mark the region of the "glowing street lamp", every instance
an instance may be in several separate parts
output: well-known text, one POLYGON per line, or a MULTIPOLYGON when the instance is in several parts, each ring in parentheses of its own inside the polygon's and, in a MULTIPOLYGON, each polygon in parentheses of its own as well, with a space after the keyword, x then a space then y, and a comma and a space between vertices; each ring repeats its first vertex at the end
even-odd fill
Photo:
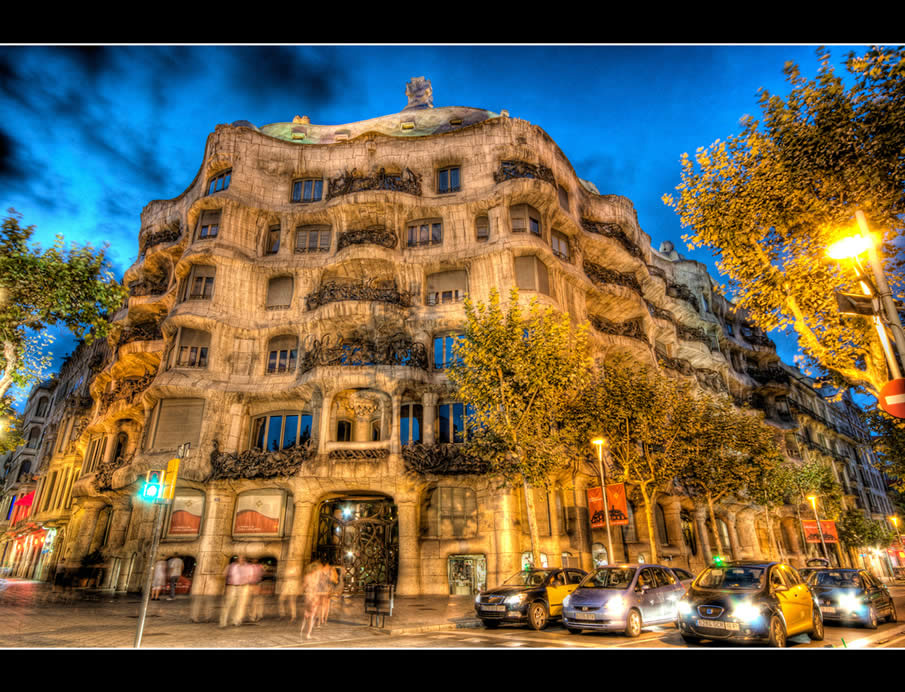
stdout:
POLYGON ((829 562, 825 541, 816 507, 817 495, 810 495, 806 497, 810 502, 814 513, 820 537, 824 558, 829 562))
POLYGON ((601 480, 601 488, 607 534, 608 548, 608 563, 613 563, 614 557, 608 503, 606 491, 606 487, 607 483, 605 466, 603 462, 603 450, 606 444, 606 440, 602 437, 598 437, 591 441, 597 448, 599 472, 601 480))
POLYGON ((898 548, 900 552, 903 548, 901 537, 899 532, 898 525, 899 520, 897 516, 893 515, 888 517, 890 521, 894 525, 897 537, 898 548))

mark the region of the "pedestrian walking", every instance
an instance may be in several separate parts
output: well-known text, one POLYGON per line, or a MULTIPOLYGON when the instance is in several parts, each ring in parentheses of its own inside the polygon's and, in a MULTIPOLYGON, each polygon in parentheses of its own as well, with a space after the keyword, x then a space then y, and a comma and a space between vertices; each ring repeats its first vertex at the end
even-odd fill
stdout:
POLYGON ((281 590, 278 601, 279 615, 282 620, 288 613, 290 616, 290 622, 295 622, 297 615, 297 599, 300 588, 300 566, 294 563, 287 566, 281 586, 281 590))
POLYGON ((321 582, 320 574, 322 565, 318 560, 309 565, 304 577, 303 584, 304 607, 300 633, 306 639, 310 639, 313 628, 319 611, 321 582))
POLYGON ((175 596, 176 585, 183 572, 184 564, 182 559, 178 556, 172 556, 167 562, 167 575, 169 582, 169 596, 166 600, 173 600, 175 596))
POLYGON ((318 620, 317 625, 325 625, 328 618, 331 600, 338 582, 338 576, 334 567, 328 563, 324 563, 320 569, 319 580, 320 595, 319 599, 318 620))
POLYGON ((160 559, 155 562, 153 570, 151 600, 159 600, 160 594, 165 587, 167 582, 167 563, 165 559, 160 559))
POLYGON ((259 560, 253 559, 249 561, 248 570, 248 585, 250 605, 250 621, 257 622, 261 620, 263 616, 263 596, 262 592, 263 568, 259 560))
POLYGON ((247 599, 244 595, 247 584, 246 563, 244 557, 240 556, 232 559, 225 571, 226 585, 223 604, 220 616, 220 627, 226 627, 228 623, 239 626, 244 618, 244 610, 247 599))

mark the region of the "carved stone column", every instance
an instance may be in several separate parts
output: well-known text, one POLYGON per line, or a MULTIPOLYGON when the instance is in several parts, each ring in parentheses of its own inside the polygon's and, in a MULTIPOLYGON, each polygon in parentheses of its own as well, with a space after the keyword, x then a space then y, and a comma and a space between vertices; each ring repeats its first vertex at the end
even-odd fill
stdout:
POLYGON ((71 552, 67 559, 68 565, 72 567, 79 566, 83 557, 87 555, 97 527, 99 514, 106 505, 104 501, 97 498, 83 498, 81 502, 82 513, 78 528, 78 533, 74 538, 71 552))
POLYGON ((673 496, 669 496, 660 503, 662 507, 669 539, 669 545, 677 549, 680 555, 685 555, 687 548, 684 543, 683 537, 681 515, 681 504, 678 498, 673 496))
POLYGON ((739 539, 741 559, 760 559, 767 556, 762 555, 758 538, 756 527, 756 510, 746 509, 737 513, 738 518, 736 524, 739 539))
POLYGON ((695 523, 706 564, 711 564, 713 555, 706 524, 707 510, 705 507, 696 507, 694 513, 695 523))
POLYGON ((434 430, 435 426, 436 407, 439 397, 437 393, 433 392, 426 392, 422 394, 422 410, 423 414, 422 441, 425 446, 432 446, 435 442, 435 434, 434 430))
POLYGON ((326 447, 327 443, 332 437, 330 430, 332 415, 332 405, 335 397, 335 393, 329 391, 323 398, 320 411, 319 430, 317 442, 317 448, 318 454, 326 454, 326 447))
POLYGON ((230 556, 224 554, 223 544, 231 538, 231 522, 235 500, 233 493, 227 490, 216 488, 209 488, 206 495, 205 516, 198 544, 197 563, 193 579, 191 594, 192 598, 191 619, 195 622, 208 621, 213 619, 216 597, 223 592, 225 581, 224 572, 230 556))
POLYGON ((736 527, 737 515, 735 512, 727 511, 725 515, 725 519, 729 537, 730 547, 730 555, 732 560, 736 560, 741 559, 739 539, 736 527))
POLYGON ((780 521, 784 536, 789 544, 789 554, 787 557, 794 566, 801 566, 805 565, 800 534, 800 526, 796 517, 783 517, 780 521))
POLYGON ((518 514, 518 494, 510 489, 488 497, 489 503, 492 508, 492 523, 494 554, 488 555, 487 576, 488 586, 500 583, 520 569, 521 538, 519 532, 515 527, 515 520, 518 514))
POLYGON ((401 448, 402 446, 401 437, 399 433, 401 424, 401 416, 400 412, 402 401, 401 395, 397 393, 391 396, 390 429, 390 450, 391 454, 397 455, 401 454, 401 448))
POLYGON ((117 432, 106 433, 105 440, 105 450, 101 464, 108 464, 113 461, 113 456, 116 449, 116 444, 117 432))
POLYGON ((115 502, 113 509, 113 516, 107 542, 107 546, 112 549, 121 548, 124 542, 132 511, 131 498, 124 498, 115 502))
POLYGON ((352 433, 352 440, 356 442, 366 442, 371 441, 371 436, 370 423, 373 416, 379 405, 378 401, 368 396, 358 394, 354 394, 349 399, 346 406, 347 411, 354 416, 355 421, 352 433))
POLYGON ((287 555, 281 562, 279 567, 280 571, 278 578, 278 589, 281 594, 286 591, 291 594, 301 594, 302 573, 310 560, 311 550, 311 528, 315 503, 309 500, 301 500, 294 503, 294 513, 287 555))
POLYGON ((417 595, 421 593, 421 567, 419 533, 417 523, 416 501, 411 500, 397 501, 397 508, 399 539, 399 561, 396 591, 399 595, 417 595))

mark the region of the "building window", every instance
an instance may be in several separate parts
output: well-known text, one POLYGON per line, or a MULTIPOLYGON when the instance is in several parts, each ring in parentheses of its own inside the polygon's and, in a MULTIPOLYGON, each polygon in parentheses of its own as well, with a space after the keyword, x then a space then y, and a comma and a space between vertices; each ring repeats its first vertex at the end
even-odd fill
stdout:
POLYGON ((207 194, 209 195, 226 189, 229 187, 231 176, 231 169, 222 172, 209 180, 207 194))
POLYGON ((438 193, 443 193, 456 192, 460 190, 460 174, 459 167, 450 167, 438 170, 438 193))
POLYGON ((301 226, 296 229, 295 253, 329 252, 331 243, 331 226, 301 226))
POLYGON ((48 397, 42 397, 38 402, 36 409, 35 416, 42 418, 46 415, 48 407, 49 401, 48 397))
POLYGON ((411 247, 441 245, 442 241, 442 219, 431 219, 412 222, 408 225, 408 246, 411 247))
POLYGON ((510 213, 511 229, 513 233, 526 232, 530 231, 533 234, 539 237, 543 237, 540 213, 535 209, 529 205, 525 204, 510 206, 510 213))
POLYGON ((570 211, 569 202, 569 196, 567 190, 561 185, 557 185, 558 193, 558 200, 560 205, 562 209, 568 212, 570 211))
POLYGON ((308 203, 322 200, 322 195, 323 179, 302 179, 293 181, 291 201, 295 203, 308 203))
POLYGON ((87 475, 94 472, 102 459, 106 450, 107 440, 106 436, 100 436, 92 439, 89 443, 84 460, 82 475, 87 475))
POLYGON ((551 236, 551 246, 554 255, 565 261, 570 261, 570 254, 569 241, 567 236, 559 231, 553 230, 551 236))
POLYGON ((461 403, 443 403, 436 407, 437 414, 435 418, 435 440, 439 443, 461 443, 466 441, 466 428, 467 416, 473 413, 470 408, 461 403))
POLYGON ((280 225, 276 225, 269 228, 266 239, 265 252, 267 255, 275 254, 279 251, 280 243, 280 225))
POLYGON ((288 413, 274 413, 254 418, 252 424, 252 448, 261 450, 272 451, 289 448, 306 442, 311 439, 313 422, 312 414, 305 411, 288 413))
POLYGON ((341 442, 347 442, 351 440, 352 423, 348 420, 337 420, 336 441, 341 442))
POLYGON ((433 305, 444 303, 454 303, 463 300, 467 294, 467 274, 465 270, 455 270, 453 271, 441 272, 428 275, 426 283, 427 293, 427 305, 433 305))
POLYGON ((476 492, 469 488, 441 486, 433 489, 427 494, 423 515, 424 519, 423 531, 427 538, 464 539, 477 536, 477 522, 478 516, 476 492))
POLYGON ((475 220, 476 238, 479 242, 484 242, 489 240, 490 230, 490 222, 488 216, 480 216, 475 220))
POLYGON ((210 300, 212 296, 216 267, 205 265, 194 265, 191 270, 186 286, 186 293, 183 300, 210 300))
POLYGON ((268 374, 292 372, 295 370, 297 361, 297 352, 298 338, 293 335, 287 335, 274 338, 270 341, 268 358, 266 371, 268 374))
POLYGON ((194 367, 203 368, 208 366, 208 352, 210 344, 210 334, 204 331, 181 327, 179 335, 176 364, 177 367, 194 367))
POLYGON ((293 288, 294 282, 292 276, 280 276, 269 279, 268 284, 266 300, 266 309, 285 309, 290 307, 293 294, 293 288))
POLYGON ((521 290, 537 291, 546 295, 551 295, 547 266, 540 259, 532 255, 515 258, 515 270, 517 287, 521 290))
POLYGON ((596 568, 608 565, 609 563, 606 547, 600 543, 593 543, 591 547, 591 552, 593 567, 596 568))
POLYGON ((453 346, 455 342, 464 338, 464 335, 458 334, 448 335, 435 337, 433 341, 434 355, 434 369, 444 369, 458 360, 453 353, 453 346))
POLYGON ((221 210, 203 210, 199 218, 196 234, 196 239, 200 239, 213 238, 218 236, 221 214, 221 210))
POLYGON ((36 449, 39 444, 41 432, 40 428, 34 427, 30 432, 27 444, 27 449, 36 449))
POLYGON ((422 442, 423 412, 421 404, 413 403, 405 403, 400 408, 400 439, 402 445, 414 443, 422 442))
MULTIPOLYGON (((526 570, 534 568, 533 559, 533 552, 523 552, 521 558, 521 562, 522 568, 526 570)), ((544 553, 540 553, 540 559, 541 563, 540 568, 548 568, 548 556, 544 553)))

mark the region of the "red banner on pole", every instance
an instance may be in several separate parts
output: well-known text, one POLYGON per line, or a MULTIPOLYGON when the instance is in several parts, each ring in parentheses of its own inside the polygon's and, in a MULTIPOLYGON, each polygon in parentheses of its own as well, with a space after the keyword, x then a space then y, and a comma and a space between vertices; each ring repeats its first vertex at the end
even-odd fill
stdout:
MULTIPOLYGON (((628 526, 628 511, 626 495, 624 484, 607 484, 607 498, 609 510, 610 526, 628 526)), ((606 524, 601 489, 600 487, 587 488, 588 505, 592 528, 605 528, 606 524)))
MULTIPOLYGON (((823 541, 828 544, 834 543, 838 543, 838 537, 836 529, 835 522, 831 520, 821 520, 820 525, 823 535, 823 541)), ((815 520, 804 520, 802 521, 807 543, 821 543, 820 531, 815 520)))

